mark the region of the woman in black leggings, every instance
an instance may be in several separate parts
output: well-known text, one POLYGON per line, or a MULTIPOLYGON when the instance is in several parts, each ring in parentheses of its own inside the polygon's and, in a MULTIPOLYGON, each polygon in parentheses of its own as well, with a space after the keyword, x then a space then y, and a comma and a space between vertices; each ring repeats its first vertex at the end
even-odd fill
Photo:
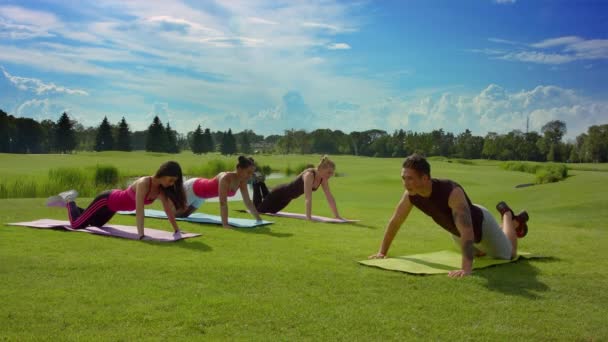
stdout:
POLYGON ((336 219, 342 219, 339 214, 336 205, 335 200, 330 190, 328 180, 334 175, 335 169, 335 163, 326 156, 324 156, 316 168, 309 168, 300 173, 296 179, 290 183, 279 185, 270 192, 263 181, 255 180, 253 184, 253 201, 259 213, 276 213, 284 208, 294 199, 305 193, 306 215, 307 220, 311 220, 312 216, 312 192, 317 190, 321 186, 323 189, 330 207, 336 219))

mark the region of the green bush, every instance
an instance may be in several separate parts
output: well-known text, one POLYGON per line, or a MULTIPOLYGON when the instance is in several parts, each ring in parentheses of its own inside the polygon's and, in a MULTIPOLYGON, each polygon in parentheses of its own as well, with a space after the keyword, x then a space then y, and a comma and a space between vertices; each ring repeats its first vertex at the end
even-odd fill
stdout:
POLYGON ((97 165, 95 169, 95 183, 96 187, 103 187, 112 186, 118 183, 119 179, 119 173, 117 168, 113 166, 107 165, 97 165))
POLYGON ((553 164, 527 163, 523 162, 509 161, 501 164, 500 167, 506 170, 524 172, 536 174, 536 184, 542 184, 556 182, 567 178, 568 174, 568 168, 563 164, 553 164))
POLYGON ((272 172, 272 168, 268 165, 257 166, 256 170, 261 172, 263 174, 267 176, 271 174, 272 172))
POLYGON ((568 170, 566 166, 562 164, 552 164, 538 170, 536 174, 536 183, 540 184, 556 182, 567 178, 568 174, 568 170))
POLYGON ((292 168, 288 165, 285 170, 285 174, 289 176, 290 175, 299 174, 303 171, 308 168, 313 168, 314 166, 315 165, 300 163, 302 164, 298 164, 296 167, 292 168))
POLYGON ((501 164, 500 167, 506 170, 523 172, 536 174, 534 173, 536 173, 538 169, 543 167, 543 165, 539 164, 530 163, 515 161, 509 161, 501 164))
POLYGON ((448 160, 448 162, 459 163, 459 164, 470 165, 475 165, 475 163, 471 160, 463 159, 457 158, 459 159, 454 159, 448 160))
POLYGON ((225 161, 217 159, 213 159, 202 165, 194 167, 190 167, 188 170, 188 174, 192 177, 198 177, 211 178, 215 176, 221 172, 232 170, 233 167, 228 165, 225 161))
POLYGON ((92 181, 92 175, 87 173, 84 169, 74 168, 57 168, 55 169, 50 169, 48 173, 48 179, 41 184, 43 194, 46 195, 56 194, 71 189, 77 189, 80 194, 85 196, 91 195, 97 190, 92 181))

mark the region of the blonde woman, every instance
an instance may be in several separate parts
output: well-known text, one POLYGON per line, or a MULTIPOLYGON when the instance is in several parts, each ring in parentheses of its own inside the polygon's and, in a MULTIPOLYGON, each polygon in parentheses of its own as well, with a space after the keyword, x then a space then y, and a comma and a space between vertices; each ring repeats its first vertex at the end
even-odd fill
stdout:
POLYGON ((297 198, 303 194, 305 195, 305 213, 308 220, 312 220, 312 192, 316 191, 319 187, 322 187, 329 205, 336 219, 342 219, 339 214, 336 205, 335 200, 329 188, 329 179, 335 174, 335 163, 326 156, 323 157, 316 168, 309 168, 300 173, 295 180, 287 184, 279 185, 269 192, 267 187, 264 182, 256 179, 253 184, 254 197, 253 200, 258 212, 263 213, 275 213, 286 207, 293 199, 297 198))

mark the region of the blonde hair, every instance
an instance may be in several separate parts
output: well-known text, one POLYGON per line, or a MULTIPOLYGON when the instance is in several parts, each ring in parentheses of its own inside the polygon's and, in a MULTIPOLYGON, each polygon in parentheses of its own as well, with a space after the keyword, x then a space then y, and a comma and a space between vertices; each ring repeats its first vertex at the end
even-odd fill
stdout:
POLYGON ((321 159, 318 165, 317 164, 317 169, 319 169, 330 168, 335 169, 335 164, 332 160, 331 161, 327 155, 324 155, 321 159))

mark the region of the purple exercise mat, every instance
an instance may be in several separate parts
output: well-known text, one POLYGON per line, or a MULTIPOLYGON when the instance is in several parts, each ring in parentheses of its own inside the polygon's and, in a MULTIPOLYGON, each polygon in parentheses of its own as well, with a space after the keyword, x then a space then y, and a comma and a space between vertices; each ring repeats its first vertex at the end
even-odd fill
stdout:
MULTIPOLYGON (((137 228, 133 226, 115 225, 100 227, 95 227, 91 226, 83 229, 72 229, 69 221, 63 221, 51 219, 42 219, 28 222, 7 223, 7 225, 21 226, 28 227, 45 229, 52 228, 62 228, 69 231, 73 231, 90 233, 100 235, 119 237, 134 240, 138 240, 137 228)), ((166 242, 170 242, 192 237, 200 236, 202 234, 186 233, 175 234, 171 232, 153 229, 149 228, 145 228, 144 232, 145 234, 144 240, 166 242)))

